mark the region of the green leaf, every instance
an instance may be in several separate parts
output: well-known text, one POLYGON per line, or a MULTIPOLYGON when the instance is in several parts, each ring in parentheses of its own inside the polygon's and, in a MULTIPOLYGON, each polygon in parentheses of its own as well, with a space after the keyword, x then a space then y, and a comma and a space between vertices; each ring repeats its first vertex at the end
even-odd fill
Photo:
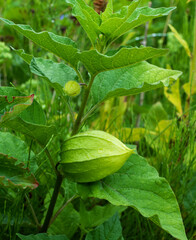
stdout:
POLYGON ((49 237, 49 235, 45 233, 41 233, 36 235, 29 235, 27 236, 17 233, 17 236, 22 240, 70 240, 64 235, 50 235, 49 237))
POLYGON ((97 39, 99 34, 100 34, 99 27, 99 26, 101 23, 101 19, 98 13, 93 9, 86 4, 85 1, 81 0, 66 0, 66 2, 70 4, 73 8, 72 10, 72 14, 76 17, 87 34, 92 43, 93 47, 95 44, 97 39))
POLYGON ((148 164, 146 160, 138 155, 134 154, 129 159, 119 171, 98 182, 85 184, 78 184, 79 193, 84 197, 94 197, 107 200, 114 205, 120 206, 129 206, 134 208, 140 212, 145 217, 149 218, 158 225, 174 237, 181 240, 186 240, 186 237, 182 220, 178 204, 173 192, 167 181, 163 178, 159 177, 158 172, 148 164))
POLYGON ((113 0, 109 0, 108 2, 105 10, 101 15, 102 22, 108 19, 113 13, 113 0))
POLYGON ((63 190, 64 194, 64 201, 68 201, 70 199, 75 195, 77 195, 77 183, 74 182, 69 180, 66 178, 65 177, 62 183, 61 188, 63 188, 64 192, 63 190))
POLYGON ((46 119, 45 114, 42 109, 40 105, 36 102, 38 101, 33 100, 34 95, 28 96, 28 97, 23 94, 16 89, 11 87, 0 87, 0 99, 1 103, 0 108, 1 114, 3 114, 4 115, 7 110, 13 111, 11 113, 7 113, 7 115, 11 114, 11 116, 17 116, 19 115, 27 121, 32 122, 38 124, 46 124, 46 119), (25 106, 20 106, 20 105, 24 105, 25 106), (16 109, 14 108, 18 108, 18 110, 16 109))
POLYGON ((70 67, 62 63, 56 63, 51 60, 40 58, 36 58, 31 55, 25 53, 23 49, 17 50, 13 49, 24 61, 30 65, 30 69, 32 73, 37 75, 46 79, 51 86, 56 90, 59 95, 63 95, 64 93, 63 89, 65 85, 66 82, 76 79, 77 75, 75 71, 70 67))
POLYGON ((158 102, 154 104, 150 109, 146 115, 145 120, 145 126, 148 130, 152 130, 155 131, 156 127, 157 127, 159 122, 162 120, 168 120, 168 114, 165 110, 161 102, 158 102))
POLYGON ((66 37, 56 35, 50 32, 45 32, 47 31, 41 32, 35 32, 29 25, 15 24, 14 22, 1 18, 0 19, 1 20, 15 29, 26 37, 28 38, 38 45, 47 50, 53 53, 63 59, 67 62, 71 64, 74 68, 77 68, 78 58, 78 51, 75 42, 74 42, 70 39, 66 37))
POLYGON ((31 100, 31 106, 23 104, 20 104, 13 106, 14 103, 19 101, 24 101, 27 97, 23 96, 21 97, 22 94, 17 90, 13 88, 9 87, 1 87, 0 90, 0 97, 2 100, 1 108, 5 107, 9 107, 10 112, 7 112, 6 108, 0 110, 2 115, 0 123, 1 126, 7 127, 26 135, 33 139, 37 141, 42 145, 46 145, 52 135, 56 133, 56 128, 53 126, 45 126, 46 122, 45 115, 39 104, 34 100, 33 105, 31 100), (5 98, 14 99, 14 102, 6 103, 5 98), (25 110, 26 105, 29 107, 25 110))
POLYGON ((91 92, 94 104, 100 103, 101 102, 112 97, 133 95, 161 87, 168 86, 171 78, 176 80, 181 74, 181 72, 177 71, 163 69, 145 62, 142 62, 131 66, 124 68, 106 72, 101 73, 97 75, 93 83, 91 92))
POLYGON ((32 122, 28 122, 22 118, 18 117, 14 119, 9 121, 5 124, 3 125, 5 126, 21 133, 35 140, 43 146, 45 146, 48 142, 53 134, 56 134, 56 130, 55 126, 49 126, 31 123, 32 122))
MULTIPOLYGON (((12 157, 16 159, 17 159, 17 163, 24 163, 27 168, 28 163, 29 153, 29 148, 26 143, 14 135, 8 132, 0 132, 0 154, 7 155, 8 157, 12 157)), ((29 168, 31 172, 35 173, 38 167, 35 161, 31 161, 31 158, 30 161, 29 168)), ((33 152, 31 151, 30 157, 32 158, 35 156, 33 152)))
POLYGON ((26 54, 23 49, 19 49, 17 50, 12 47, 10 48, 19 56, 28 64, 30 64, 31 60, 32 60, 33 56, 29 54, 26 54))
POLYGON ((100 31, 106 36, 107 42, 109 44, 116 39, 127 32, 136 27, 142 24, 155 18, 156 18, 168 15, 168 14, 176 8, 171 7, 169 8, 161 8, 153 9, 148 7, 138 8, 136 9, 139 3, 139 1, 134 1, 130 6, 124 7, 122 9, 119 13, 115 13, 102 23, 100 27, 100 31))
POLYGON ((63 89, 64 87, 66 82, 76 79, 77 75, 75 71, 70 67, 62 63, 56 63, 50 60, 48 60, 41 58, 33 58, 31 62, 30 67, 31 72, 47 80, 52 87, 56 90, 59 95, 63 95, 64 93, 63 89))
POLYGON ((119 212, 120 213, 126 209, 126 207, 120 206, 115 206, 111 204, 108 204, 104 206, 95 206, 92 210, 88 211, 85 207, 85 206, 83 202, 81 202, 80 207, 80 212, 81 224, 82 228, 88 230, 98 226, 99 225, 100 225, 110 218, 111 217, 117 212, 119 212))
POLYGON ((6 155, 0 153, 0 185, 2 185, 6 187, 14 187, 23 188, 21 189, 29 188, 33 189, 38 187, 38 183, 34 177, 33 175, 28 174, 28 169, 23 168, 23 164, 19 163, 18 165, 17 163, 17 159, 15 159, 6 155))
POLYGON ((98 227, 93 231, 89 232, 86 237, 85 240, 121 240, 122 238, 122 229, 118 214, 116 214, 106 222, 98 227))
POLYGON ((49 226, 48 233, 53 234, 65 234, 70 238, 72 237, 77 230, 79 226, 80 221, 78 212, 74 209, 72 204, 69 204, 63 211, 56 219, 50 227, 49 226))
POLYGON ((19 117, 26 121, 27 122, 35 124, 45 125, 46 123, 46 117, 44 112, 38 102, 34 100, 30 107, 26 109, 21 113, 19 117))
POLYGON ((101 26, 111 18, 112 19, 116 17, 118 17, 124 20, 125 22, 128 19, 138 6, 141 1, 142 0, 136 0, 132 2, 131 3, 129 6, 125 6, 121 7, 120 11, 119 11, 115 13, 113 13, 113 6, 112 1, 109 1, 109 2, 106 9, 106 14, 104 10, 104 13, 102 15, 102 22, 101 26))
POLYGON ((120 49, 117 53, 111 56, 104 55, 100 53, 95 50, 85 51, 80 54, 80 60, 82 61, 86 68, 93 76, 101 72, 112 70, 125 67, 151 58, 163 55, 168 51, 164 49, 157 49, 150 47, 143 47, 139 48, 135 47, 136 48, 124 48, 120 49))
MULTIPOLYGON (((0 126, 3 126, 1 125, 6 123, 6 122, 15 118, 23 111, 31 105, 33 101, 34 95, 26 96, 20 97, 22 96, 12 96, 12 100, 9 95, 9 99, 8 100, 8 96, 4 96, 0 95, 0 126)), ((1 91, 0 93, 1 95, 1 91)))

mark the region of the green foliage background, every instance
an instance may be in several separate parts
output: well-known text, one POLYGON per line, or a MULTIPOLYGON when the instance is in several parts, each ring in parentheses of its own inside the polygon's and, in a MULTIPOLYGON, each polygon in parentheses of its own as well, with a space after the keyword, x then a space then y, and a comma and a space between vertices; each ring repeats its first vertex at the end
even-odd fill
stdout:
MULTIPOLYGON (((21 152, 20 157, 13 156, 22 162, 21 156, 26 160, 23 167, 16 165, 17 171, 23 172, 24 167, 30 168, 32 175, 28 176, 28 180, 33 188, 37 184, 35 178, 39 180, 39 188, 32 191, 0 188, 0 239, 55 239, 59 240, 76 239, 128 239, 174 239, 148 219, 144 218, 133 208, 127 207, 135 205, 132 203, 125 204, 120 196, 118 200, 120 206, 114 206, 112 197, 104 196, 101 190, 92 194, 95 185, 79 186, 79 190, 86 187, 86 195, 81 200, 77 196, 75 183, 65 180, 60 190, 60 195, 55 211, 72 198, 72 201, 59 216, 49 229, 48 234, 58 235, 53 237, 43 234, 27 238, 21 235, 36 234, 37 230, 30 208, 33 207, 39 221, 43 221, 51 194, 55 179, 53 171, 41 146, 46 145, 57 163, 59 159, 60 144, 69 136, 72 126, 72 118, 76 117, 81 101, 81 96, 73 99, 67 98, 68 105, 60 95, 63 86, 69 79, 62 75, 64 71, 69 72, 72 80, 77 79, 76 73, 59 58, 36 45, 11 28, 0 22, 0 40, 6 44, 0 47, 0 80, 1 86, 14 86, 13 97, 16 93, 20 96, 35 94, 33 108, 39 118, 35 119, 26 112, 20 114, 15 123, 10 115, 9 125, 2 125, 0 141, 6 145, 6 141, 13 144, 7 151, 4 146, 0 150, 3 154, 7 154, 17 148, 17 153, 21 152), (30 129, 28 135, 23 135, 24 130, 8 132, 7 127, 16 128, 20 123, 30 129), (50 67, 59 74, 53 78, 53 74, 47 71, 50 67), (6 47, 11 46, 15 49, 24 49, 24 53, 16 50, 11 51, 6 47), (42 131, 36 129, 35 122, 41 125, 42 131), (110 229, 115 229, 114 235, 108 236, 110 229), (71 116, 68 110, 69 106, 74 110, 71 116), (31 62, 32 56, 36 56, 29 67, 27 63, 31 62), (93 225, 91 219, 97 224, 93 225), (54 136, 55 131, 59 133, 54 136), (14 140, 11 133, 15 135, 14 140), (18 55, 22 56, 25 62, 18 55)), ((152 7, 164 7, 177 6, 176 10, 167 16, 150 21, 148 30, 146 43, 148 47, 161 47, 169 49, 169 54, 148 60, 149 63, 141 64, 141 69, 148 68, 152 69, 152 64, 156 65, 157 73, 162 68, 174 69, 183 72, 182 76, 176 72, 175 79, 180 78, 177 86, 174 82, 174 87, 156 89, 146 93, 142 106, 140 95, 107 99, 113 96, 123 96, 120 90, 114 88, 108 98, 106 86, 104 94, 96 86, 92 89, 93 95, 87 106, 89 111, 94 104, 102 102, 100 108, 93 112, 89 112, 89 118, 81 130, 94 129, 103 130, 116 136, 125 143, 137 145, 137 150, 139 154, 147 159, 144 168, 148 168, 148 163, 155 167, 161 177, 165 177, 170 184, 178 200, 188 239, 194 239, 196 235, 196 175, 195 171, 196 145, 196 119, 195 106, 196 102, 195 91, 189 95, 183 86, 190 81, 190 59, 185 50, 168 27, 169 22, 187 43, 192 53, 194 46, 194 23, 196 16, 194 1, 176 1, 172 0, 156 1, 152 0, 152 7), (165 92, 174 97, 173 103, 165 92)), ((46 31, 73 39, 81 50, 89 50, 91 43, 86 34, 76 19, 71 16, 71 6, 63 0, 53 1, 42 1, 38 0, 16 1, 0 1, 0 16, 19 24, 29 24, 35 31, 46 31)), ((129 53, 134 50, 130 47, 139 47, 145 41, 145 24, 120 37, 112 44, 108 56, 112 55, 122 44, 128 48, 129 53)), ((120 79, 122 71, 114 69, 112 73, 103 72, 94 79, 97 85, 101 83, 107 85, 107 81, 120 82, 122 87, 126 88, 120 79)), ((81 64, 82 77, 88 78, 85 68, 92 74, 96 74, 86 59, 89 53, 84 52, 80 57, 84 61, 85 69, 81 64)), ((74 44, 69 42, 69 54, 65 56, 59 44, 59 48, 64 60, 69 60, 72 66, 76 64, 72 57, 75 51, 74 44)), ((116 1, 114 3, 114 10, 120 9, 125 5, 131 4, 128 0, 116 1)), ((141 82, 145 79, 147 83, 138 93, 148 88, 148 84, 151 80, 147 74, 141 76, 141 82)), ((136 178, 132 179, 136 184, 145 180, 136 178)), ((111 62, 103 59, 108 70, 111 62)), ((134 78, 134 66, 129 75, 134 78)), ((147 6, 150 1, 143 1, 143 6, 147 6)), ((93 1, 87 0, 88 4, 93 7, 93 1)), ((26 184, 26 176, 21 175, 23 180, 26 184)), ((159 76, 163 79, 164 69, 159 76)), ((13 183, 17 184, 18 180, 14 179, 13 183)), ((92 49, 91 58, 95 54, 92 49)), ((51 39, 57 38, 51 34, 51 39)), ((165 184, 164 181, 157 184, 165 184)))

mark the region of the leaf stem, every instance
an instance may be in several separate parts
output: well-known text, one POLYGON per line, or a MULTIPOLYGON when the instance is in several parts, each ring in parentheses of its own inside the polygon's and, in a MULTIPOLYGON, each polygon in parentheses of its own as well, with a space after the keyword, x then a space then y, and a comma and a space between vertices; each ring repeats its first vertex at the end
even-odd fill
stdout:
POLYGON ((68 200, 67 201, 67 202, 63 204, 64 205, 60 207, 60 208, 51 219, 50 222, 49 226, 50 225, 55 221, 55 220, 58 216, 64 209, 71 201, 78 197, 76 194, 73 196, 68 200))
POLYGON ((80 72, 80 70, 79 72, 76 68, 75 70, 78 76, 79 80, 81 83, 85 83, 80 72))
POLYGON ((85 90, 84 96, 83 99, 78 115, 74 125, 73 130, 71 136, 75 135, 78 131, 81 124, 81 120, 83 116, 85 107, 86 107, 87 102, 90 92, 90 90, 92 86, 93 82, 95 78, 95 76, 92 76, 91 78, 88 86, 85 90))
POLYGON ((86 113, 86 116, 85 114, 81 121, 82 124, 95 110, 99 107, 100 103, 99 103, 95 105, 86 113))
POLYGON ((46 232, 47 232, 47 230, 49 226, 50 220, 52 216, 54 209, 57 199, 60 188, 63 180, 63 176, 59 173, 58 173, 54 189, 52 197, 50 203, 46 216, 44 222, 43 226, 42 226, 40 231, 41 233, 46 232))
POLYGON ((31 140, 29 148, 28 156, 27 167, 28 169, 30 164, 31 151, 33 143, 33 140, 31 140))

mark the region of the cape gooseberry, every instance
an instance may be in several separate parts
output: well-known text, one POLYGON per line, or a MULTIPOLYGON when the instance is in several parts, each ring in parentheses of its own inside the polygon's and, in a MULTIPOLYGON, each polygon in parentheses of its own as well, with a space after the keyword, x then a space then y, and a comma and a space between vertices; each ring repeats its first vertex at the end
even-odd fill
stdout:
POLYGON ((115 137, 105 132, 101 131, 88 131, 73 136, 66 140, 62 145, 61 160, 59 164, 58 169, 64 176, 76 182, 92 182, 97 181, 119 170, 133 152, 133 150, 127 147, 119 140, 115 137))
POLYGON ((74 97, 79 95, 81 90, 81 88, 78 82, 72 80, 70 81, 69 81, 65 84, 64 89, 65 93, 69 96, 74 97))

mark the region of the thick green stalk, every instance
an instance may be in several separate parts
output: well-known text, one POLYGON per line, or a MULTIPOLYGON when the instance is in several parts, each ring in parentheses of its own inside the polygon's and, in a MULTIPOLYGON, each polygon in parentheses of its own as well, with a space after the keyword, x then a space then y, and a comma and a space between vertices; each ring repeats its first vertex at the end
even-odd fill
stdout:
POLYGON ((83 99, 78 115, 74 125, 73 130, 71 135, 73 136, 74 135, 78 132, 81 122, 84 112, 84 110, 86 106, 87 102, 90 92, 95 76, 91 77, 88 87, 85 90, 85 91, 83 99))
POLYGON ((62 175, 58 174, 56 181, 55 187, 53 193, 50 203, 47 213, 45 218, 44 223, 40 231, 41 233, 46 232, 47 232, 47 230, 49 226, 50 221, 53 214, 53 212, 57 199, 58 195, 63 179, 62 175))

